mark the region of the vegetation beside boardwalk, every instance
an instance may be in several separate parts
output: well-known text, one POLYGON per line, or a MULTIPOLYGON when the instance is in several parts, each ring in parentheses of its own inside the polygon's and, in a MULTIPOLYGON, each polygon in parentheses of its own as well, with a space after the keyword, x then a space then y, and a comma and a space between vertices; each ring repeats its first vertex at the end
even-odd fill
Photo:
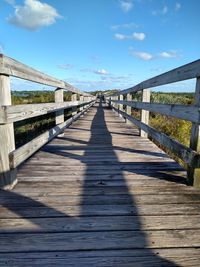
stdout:
MULTIPOLYGON (((157 113, 150 113, 150 125, 160 131, 174 138, 180 142, 188 146, 190 137, 191 123, 187 121, 177 119, 172 117, 161 115, 157 113)), ((45 115, 38 117, 29 119, 15 123, 16 147, 22 145, 48 129, 52 128, 55 124, 55 113, 45 115)), ((24 104, 37 103, 54 102, 54 91, 12 91, 12 101, 13 105, 24 104)), ((180 104, 189 105, 193 104, 194 100, 194 93, 174 93, 152 92, 151 95, 151 102, 157 103, 170 104, 180 104)), ((97 91, 89 92, 95 95, 101 93, 106 93, 112 94, 118 90, 111 90, 109 91, 97 91)), ((141 101, 141 93, 133 94, 133 101, 141 101)), ((71 97, 71 93, 65 92, 64 97, 64 101, 70 101, 71 97)), ((133 108, 132 114, 139 118, 141 112, 133 108)), ((71 110, 67 109, 65 112, 65 118, 69 118, 71 115, 71 110)))

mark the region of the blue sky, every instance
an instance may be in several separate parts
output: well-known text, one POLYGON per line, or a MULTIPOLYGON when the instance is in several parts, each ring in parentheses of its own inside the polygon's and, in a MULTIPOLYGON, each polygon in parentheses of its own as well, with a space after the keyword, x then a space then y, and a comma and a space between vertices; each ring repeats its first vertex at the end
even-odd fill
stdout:
MULTIPOLYGON (((70 0, 0 0, 0 48, 1 52, 24 63, 60 79, 64 79, 78 88, 87 91, 99 89, 124 89, 156 75, 200 58, 200 36, 199 32, 200 22, 199 9, 200 11, 200 0, 70 0)), ((165 87, 163 89, 169 91, 193 91, 195 82, 187 81, 165 87)), ((38 88, 14 79, 13 84, 13 89, 38 88)))

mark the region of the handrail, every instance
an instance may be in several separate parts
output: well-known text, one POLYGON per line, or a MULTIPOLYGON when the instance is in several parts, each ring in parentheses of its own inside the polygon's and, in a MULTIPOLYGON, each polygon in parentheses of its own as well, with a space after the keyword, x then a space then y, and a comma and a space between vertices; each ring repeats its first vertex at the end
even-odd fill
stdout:
POLYGON ((134 86, 124 90, 122 90, 114 94, 113 94, 109 96, 114 96, 125 95, 129 93, 135 93, 142 90, 151 88, 172 83, 190 79, 199 77, 200 75, 200 59, 193 62, 174 69, 172 70, 159 75, 144 81, 134 86))
POLYGON ((191 63, 182 66, 157 76, 142 82, 130 88, 118 92, 108 96, 104 95, 114 111, 117 111, 119 115, 137 126, 140 130, 140 136, 146 138, 150 137, 166 151, 166 149, 183 161, 187 166, 187 171, 188 183, 192 184, 196 187, 200 187, 200 59, 191 63), (155 103, 150 103, 150 88, 180 81, 186 80, 196 78, 195 101, 194 105, 167 104, 155 103), (184 145, 163 133, 149 126, 149 112, 154 112, 165 115, 192 122, 192 127, 190 139, 190 148, 184 145), (140 120, 133 118, 131 108, 135 108, 141 110, 141 116, 140 120), (142 101, 133 101, 132 94, 139 92, 137 91, 142 91, 142 101))
POLYGON ((52 77, 26 65, 2 54, 0 54, 0 74, 7 75, 27 80, 45 85, 55 87, 62 89, 67 90, 80 95, 87 96, 91 96, 91 94, 86 93, 79 90, 73 86, 66 82, 52 77))
POLYGON ((11 189, 16 183, 16 168, 41 147, 57 135, 61 135, 66 127, 68 127, 73 121, 77 119, 95 103, 96 98, 90 94, 81 91, 64 81, 59 80, 34 69, 2 54, 0 54, 0 187, 11 189), (30 104, 22 105, 12 105, 11 100, 10 76, 16 77, 38 83, 54 87, 56 88, 55 93, 55 103, 30 104), (41 116, 55 111, 55 122, 56 126, 40 135, 24 145, 17 149, 15 147, 15 139, 13 123, 15 122, 24 120, 30 118, 41 116), (71 100, 72 101, 64 102, 64 90, 72 91, 71 100), (72 117, 65 121, 64 118, 64 110, 70 108, 72 109, 72 117), (77 95, 80 95, 79 100, 77 99, 77 95))

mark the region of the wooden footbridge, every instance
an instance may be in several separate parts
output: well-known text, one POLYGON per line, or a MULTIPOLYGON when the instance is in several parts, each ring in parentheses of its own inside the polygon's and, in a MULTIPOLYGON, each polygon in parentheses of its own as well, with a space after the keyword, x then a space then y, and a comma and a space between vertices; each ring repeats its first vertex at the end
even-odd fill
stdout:
POLYGON ((106 102, 78 90, 66 83, 43 74, 10 58, 0 55, 0 179, 1 183, 0 198, 0 266, 62 266, 93 267, 181 266, 200 267, 200 261, 200 186, 199 128, 200 118, 199 114, 200 80, 200 61, 194 62, 151 79, 115 95, 106 97, 106 102), (19 105, 15 106, 11 105, 10 85, 9 76, 17 77, 56 87, 54 103, 19 105), (196 77, 195 104, 190 106, 176 105, 151 104, 149 88, 196 77), (193 122, 190 147, 186 147, 162 133, 157 131, 148 125, 149 110, 193 122), (54 128, 47 131, 19 148, 15 148, 13 122, 46 114, 55 111, 56 123, 54 128), (187 165, 187 172, 152 142, 147 137, 152 138, 163 147, 171 151, 187 165), (72 101, 63 103, 63 89, 73 92, 72 101), (141 109, 141 121, 134 118, 131 113, 132 107, 141 109), (142 102, 132 101, 132 94, 142 90, 142 102), (72 117, 65 122, 64 118, 64 109, 72 109, 72 117))

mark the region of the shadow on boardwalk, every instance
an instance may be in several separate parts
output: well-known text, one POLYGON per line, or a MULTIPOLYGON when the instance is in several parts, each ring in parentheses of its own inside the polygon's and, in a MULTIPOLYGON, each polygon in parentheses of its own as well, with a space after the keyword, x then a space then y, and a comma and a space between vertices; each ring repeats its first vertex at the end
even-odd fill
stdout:
MULTIPOLYGON (((101 144, 108 147, 107 151, 112 158, 113 166, 117 166, 119 162, 112 145, 112 138, 106 124, 102 102, 99 103, 91 127, 91 136, 86 148, 83 156, 78 158, 86 167, 82 191, 80 196, 79 210, 79 214, 71 215, 73 208, 69 196, 63 196, 59 201, 58 197, 50 196, 46 198, 46 202, 36 198, 32 198, 19 194, 14 191, 8 192, 1 190, 0 203, 2 205, 0 216, 5 208, 19 218, 25 218, 35 226, 35 230, 31 234, 26 228, 17 233, 0 233, 0 266, 70 266, 85 267, 90 265, 96 267, 109 267, 162 266, 179 266, 174 263, 165 259, 154 253, 154 251, 148 248, 150 244, 145 233, 142 229, 140 218, 134 199, 134 195, 130 194, 122 171, 118 170, 117 175, 117 180, 123 189, 123 195, 115 194, 116 187, 108 186, 105 178, 105 172, 103 172, 101 178, 95 180, 93 186, 91 183, 95 166, 86 159, 91 158, 91 152, 96 146, 98 140, 99 149, 101 149, 101 144), (121 206, 123 210, 134 210, 134 215, 129 214, 128 218, 123 216, 122 211, 117 212, 116 208, 121 206), (129 229, 123 228, 123 218, 128 220, 129 227, 133 224, 133 229, 129 229), (52 199, 56 199, 58 208, 53 207, 51 204, 52 199), (91 190, 98 191, 91 195, 91 190), (51 229, 49 225, 53 225, 51 229)), ((66 159, 73 158, 77 159, 77 157, 68 151, 64 152, 58 148, 51 151, 47 148, 43 149, 61 155, 66 159)), ((103 167, 110 163, 105 160, 101 166, 103 171, 103 167)), ((93 158, 98 154, 98 147, 92 155, 93 158)), ((45 182, 43 193, 45 194, 45 182)))

